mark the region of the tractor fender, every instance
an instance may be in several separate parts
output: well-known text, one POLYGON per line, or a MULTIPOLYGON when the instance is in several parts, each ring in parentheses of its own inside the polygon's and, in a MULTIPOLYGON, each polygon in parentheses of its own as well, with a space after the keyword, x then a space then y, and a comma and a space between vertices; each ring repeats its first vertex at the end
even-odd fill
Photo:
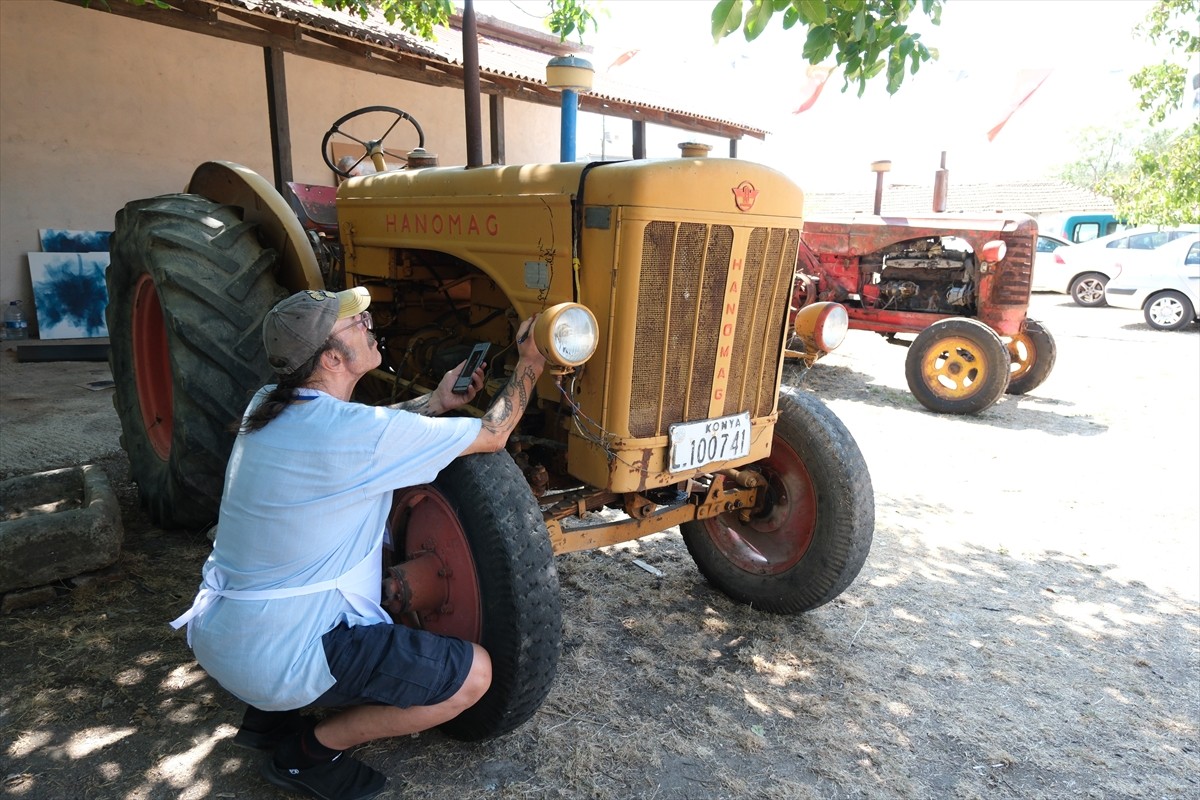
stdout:
POLYGON ((262 176, 247 167, 229 161, 208 161, 197 167, 186 188, 187 193, 197 194, 217 203, 243 208, 244 221, 258 224, 266 245, 276 250, 279 255, 276 279, 290 293, 307 289, 322 290, 325 286, 317 261, 301 224, 283 196, 262 176))

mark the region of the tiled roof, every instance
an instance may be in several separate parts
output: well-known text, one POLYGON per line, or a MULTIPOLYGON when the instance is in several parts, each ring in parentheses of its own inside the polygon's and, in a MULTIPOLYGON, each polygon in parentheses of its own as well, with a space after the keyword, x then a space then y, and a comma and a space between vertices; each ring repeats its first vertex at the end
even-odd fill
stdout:
MULTIPOLYGON (((1115 207, 1111 198, 1057 181, 1011 183, 982 183, 955 185, 952 179, 948 186, 946 210, 969 212, 1015 212, 1033 215, 1066 211, 1113 211, 1115 207)), ((874 186, 861 191, 849 192, 806 192, 805 214, 832 214, 871 213, 874 205, 874 186)), ((933 185, 885 184, 882 194, 881 213, 896 214, 932 211, 933 185)))

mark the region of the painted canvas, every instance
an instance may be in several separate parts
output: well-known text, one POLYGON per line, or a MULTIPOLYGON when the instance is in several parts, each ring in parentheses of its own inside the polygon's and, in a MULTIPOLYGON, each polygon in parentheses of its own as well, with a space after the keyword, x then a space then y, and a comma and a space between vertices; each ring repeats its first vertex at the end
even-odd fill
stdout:
POLYGON ((48 253, 79 253, 108 252, 112 231, 88 231, 57 229, 39 229, 39 237, 42 251, 48 253))
POLYGON ((88 338, 108 336, 105 314, 108 298, 104 273, 109 263, 109 252, 87 252, 83 253, 28 253, 39 333, 41 339, 88 338))

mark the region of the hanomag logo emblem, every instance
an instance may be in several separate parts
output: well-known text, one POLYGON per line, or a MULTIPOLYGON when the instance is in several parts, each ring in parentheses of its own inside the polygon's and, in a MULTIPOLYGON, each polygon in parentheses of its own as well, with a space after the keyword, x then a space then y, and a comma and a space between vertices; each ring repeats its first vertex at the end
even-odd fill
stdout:
POLYGON ((749 181, 743 181, 732 189, 736 207, 743 212, 747 212, 751 210, 755 203, 758 191, 749 181))

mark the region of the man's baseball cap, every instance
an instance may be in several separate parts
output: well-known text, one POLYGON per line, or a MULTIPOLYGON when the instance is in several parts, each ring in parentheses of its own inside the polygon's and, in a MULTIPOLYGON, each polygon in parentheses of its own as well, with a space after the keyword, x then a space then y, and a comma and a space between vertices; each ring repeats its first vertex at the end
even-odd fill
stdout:
POLYGON ((298 292, 276 304, 266 315, 263 325, 263 339, 268 362, 277 373, 288 376, 316 354, 325 344, 337 320, 349 318, 366 310, 371 302, 369 291, 360 286, 336 293, 325 290, 306 290, 298 292))

